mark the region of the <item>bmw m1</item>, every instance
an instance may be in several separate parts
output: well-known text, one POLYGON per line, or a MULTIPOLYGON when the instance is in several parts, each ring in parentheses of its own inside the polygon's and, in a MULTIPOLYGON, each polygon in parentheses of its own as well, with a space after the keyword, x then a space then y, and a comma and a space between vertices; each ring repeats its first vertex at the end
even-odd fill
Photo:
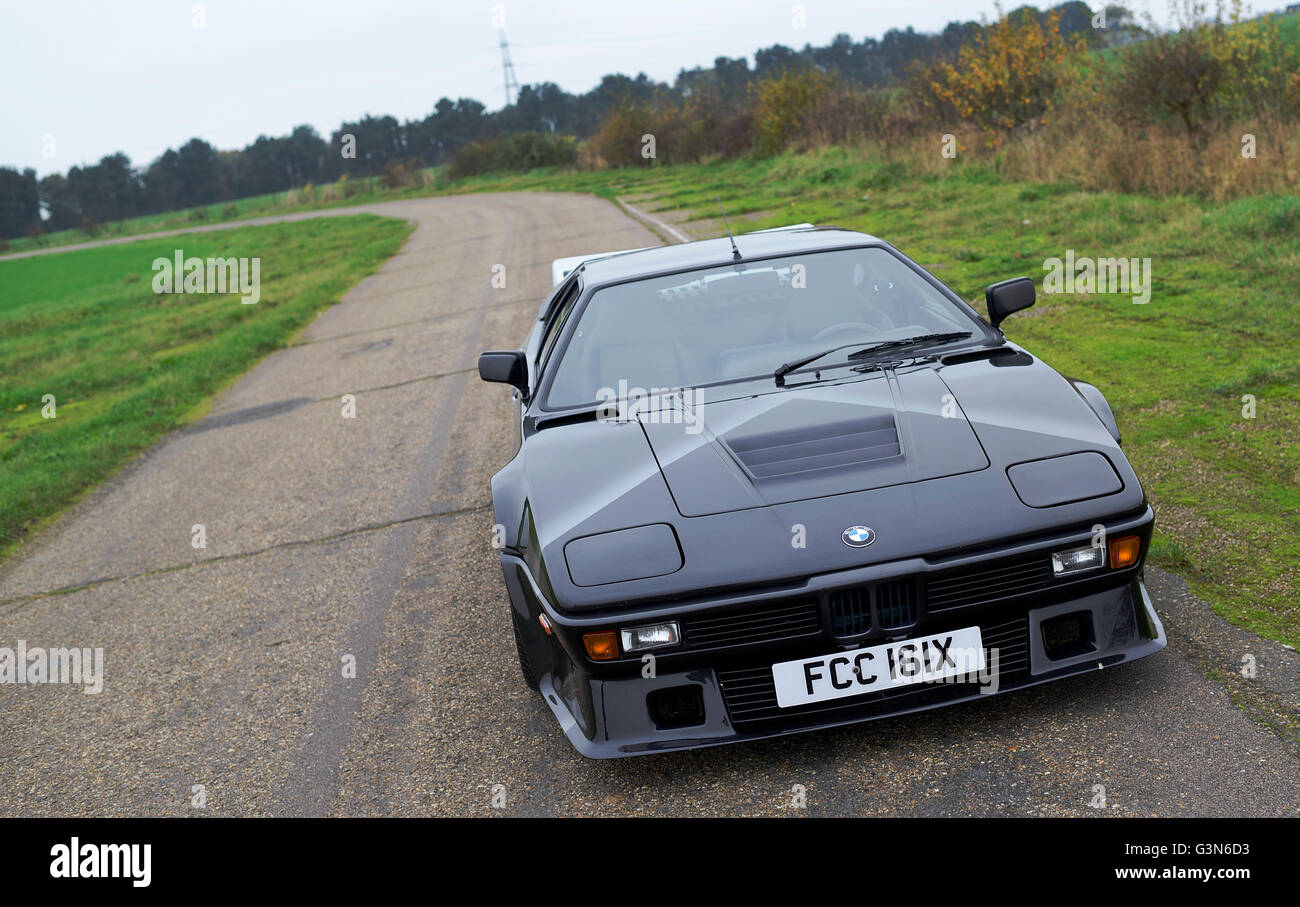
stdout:
POLYGON ((1154 518, 1103 393, 1092 383, 1064 376, 1002 334, 1003 319, 1034 304, 1035 284, 1022 276, 986 288, 987 319, 918 264, 881 239, 840 228, 799 226, 676 245, 556 261, 556 283, 520 350, 483 352, 479 376, 513 386, 518 450, 491 483, 501 562, 520 667, 578 751, 591 758, 619 757, 764 738, 924 710, 1110 667, 1159 651, 1167 641, 1141 577, 1154 518))

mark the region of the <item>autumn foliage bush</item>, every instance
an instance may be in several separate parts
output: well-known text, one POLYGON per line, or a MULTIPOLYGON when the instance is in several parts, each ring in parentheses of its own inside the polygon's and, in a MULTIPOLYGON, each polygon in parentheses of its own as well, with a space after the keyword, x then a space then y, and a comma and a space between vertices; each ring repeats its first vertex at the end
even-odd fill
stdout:
POLYGON ((809 144, 813 137, 813 127, 823 125, 824 119, 818 112, 831 95, 835 85, 833 78, 814 69, 806 69, 785 72, 775 77, 759 81, 751 91, 754 124, 753 135, 753 149, 760 155, 776 154, 796 144, 809 144))
POLYGON ((1052 107, 1056 91, 1065 75, 1068 63, 1088 49, 1080 37, 1066 38, 1059 30, 1059 13, 1051 13, 1042 22, 1032 17, 1006 17, 976 34, 973 42, 962 47, 955 62, 940 61, 919 73, 913 83, 925 106, 939 116, 972 123, 985 131, 990 140, 1023 127, 1036 125, 1052 107))
POLYGON ((685 99, 665 98, 649 101, 629 102, 616 106, 601 122, 580 153, 579 164, 590 169, 693 163, 714 155, 734 156, 748 152, 751 148, 753 131, 753 111, 746 108, 737 111, 729 108, 715 96, 705 94, 685 99))
POLYGON ((1083 54, 1068 63, 1051 112, 1042 131, 1004 144, 995 156, 1005 175, 1014 178, 1069 181, 1086 187, 1161 195, 1194 194, 1220 199, 1264 192, 1294 192, 1300 181, 1300 95, 1289 78, 1300 66, 1300 49, 1284 40, 1273 17, 1241 22, 1236 11, 1207 20, 1201 6, 1183 6, 1181 29, 1155 35, 1111 57, 1083 54))
POLYGON ((1300 41, 1283 39, 1276 17, 1245 20, 1238 1, 1209 15, 1199 0, 1175 0, 1178 27, 1167 32, 1150 20, 1146 31, 1126 23, 1114 30, 1115 46, 1105 47, 1104 30, 1086 36, 1061 29, 1059 11, 1042 15, 1025 6, 978 30, 951 56, 918 64, 903 83, 881 90, 845 83, 815 67, 795 65, 725 95, 712 88, 616 103, 576 154, 578 166, 595 169, 692 163, 718 156, 770 156, 792 149, 829 146, 869 147, 915 172, 938 173, 969 160, 985 161, 1008 178, 1070 182, 1087 187, 1166 195, 1194 193, 1219 198, 1262 192, 1293 192, 1300 183, 1300 41))

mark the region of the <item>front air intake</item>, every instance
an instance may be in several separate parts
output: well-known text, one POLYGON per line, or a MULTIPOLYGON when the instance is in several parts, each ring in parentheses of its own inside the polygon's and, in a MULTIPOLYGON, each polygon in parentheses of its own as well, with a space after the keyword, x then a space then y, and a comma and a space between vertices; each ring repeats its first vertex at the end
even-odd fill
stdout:
POLYGON ((916 622, 918 615, 916 588, 915 583, 909 579, 883 582, 876 587, 877 611, 881 629, 895 629, 911 625, 916 622))
POLYGON ((870 603, 867 586, 832 591, 828 596, 832 621, 833 634, 837 637, 852 637, 866 633, 871 627, 870 603))

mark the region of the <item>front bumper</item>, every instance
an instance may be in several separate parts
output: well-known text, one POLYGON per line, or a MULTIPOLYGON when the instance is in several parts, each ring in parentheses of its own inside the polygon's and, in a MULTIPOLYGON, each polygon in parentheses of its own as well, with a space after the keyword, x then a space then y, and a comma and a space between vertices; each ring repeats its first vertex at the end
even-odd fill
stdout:
MULTIPOLYGON (((507 585, 521 627, 538 629, 537 615, 545 614, 554 631, 547 637, 533 636, 550 654, 540 679, 540 690, 574 747, 590 758, 612 758, 760 739, 920 711, 1108 667, 1158 652, 1167 644, 1164 631, 1141 579, 1141 560, 1135 567, 1047 587, 1027 571, 1041 552, 1088 538, 1079 532, 1024 542, 938 563, 921 559, 808 579, 795 591, 783 587, 741 597, 728 596, 604 616, 559 612, 547 602, 521 560, 503 556, 507 585), (786 709, 778 707, 771 677, 771 664, 977 625, 996 671, 981 682, 919 684, 786 709), (636 655, 605 663, 592 662, 583 652, 580 634, 590 629, 665 619, 682 619, 687 646, 657 653, 652 677, 636 655), (1064 615, 1076 615, 1084 632, 1076 646, 1047 650, 1042 623, 1064 615), (839 619, 844 590, 870 588, 870 609, 865 630, 839 619), (915 579, 916 597, 911 613, 890 613, 895 626, 886 626, 885 589, 899 584, 900 578, 915 579), (750 614, 769 614, 794 636, 765 639, 750 614), (821 602, 815 629, 798 622, 810 619, 793 604, 811 596, 821 602), (978 583, 999 595, 952 597, 978 583), (693 708, 663 709, 664 701, 698 703, 698 715, 693 708), (720 637, 718 627, 738 629, 742 636, 720 637)), ((1145 553, 1153 520, 1150 511, 1107 525, 1108 533, 1140 533, 1145 553)))

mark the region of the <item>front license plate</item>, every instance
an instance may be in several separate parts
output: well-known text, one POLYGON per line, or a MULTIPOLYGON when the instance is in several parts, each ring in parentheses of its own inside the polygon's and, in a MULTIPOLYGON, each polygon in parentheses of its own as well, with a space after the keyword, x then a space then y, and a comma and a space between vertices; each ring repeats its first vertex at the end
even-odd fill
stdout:
POLYGON ((979 627, 975 626, 871 647, 775 664, 772 669, 778 704, 783 708, 858 695, 912 684, 936 681, 982 671, 985 665, 985 654, 979 627))

